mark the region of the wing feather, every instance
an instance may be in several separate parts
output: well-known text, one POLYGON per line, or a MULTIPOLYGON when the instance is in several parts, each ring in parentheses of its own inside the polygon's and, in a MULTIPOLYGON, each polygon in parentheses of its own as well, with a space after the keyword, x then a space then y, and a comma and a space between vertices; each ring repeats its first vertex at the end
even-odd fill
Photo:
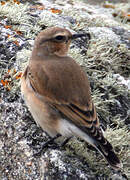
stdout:
MULTIPOLYGON (((65 69, 61 69, 63 67, 58 67, 62 70, 57 73, 56 68, 58 65, 57 63, 57 66, 55 61, 55 67, 50 66, 46 63, 44 68, 44 66, 36 67, 37 65, 36 63, 34 68, 39 68, 38 71, 34 71, 32 66, 27 68, 28 73, 27 71, 26 73, 31 85, 34 92, 40 96, 45 98, 54 107, 61 113, 78 127, 82 129, 86 129, 86 127, 88 132, 90 129, 90 134, 96 135, 95 128, 100 126, 99 125, 99 121, 97 115, 96 110, 93 103, 91 99, 90 89, 88 80, 86 77, 85 73, 82 72, 77 64, 73 64, 73 60, 65 69), (72 72, 73 69, 77 69, 75 73, 72 72), (66 79, 62 79, 65 75, 66 79), (66 86, 66 89, 62 88, 66 86), (71 81, 69 80, 72 79, 71 81)), ((65 67, 67 63, 65 62, 65 64, 61 65, 65 67)))

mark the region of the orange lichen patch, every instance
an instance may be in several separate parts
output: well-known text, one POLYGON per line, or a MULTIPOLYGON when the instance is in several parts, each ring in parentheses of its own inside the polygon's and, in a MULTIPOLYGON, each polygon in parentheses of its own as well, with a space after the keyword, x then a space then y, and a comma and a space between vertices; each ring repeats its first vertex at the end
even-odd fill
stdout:
POLYGON ((32 9, 44 10, 45 8, 45 6, 43 5, 36 5, 34 6, 29 7, 32 9))
POLYGON ((13 74, 16 74, 17 70, 16 72, 16 69, 13 69, 13 74))
POLYGON ((111 4, 104 4, 103 7, 106 8, 110 8, 115 9, 115 6, 111 4))
POLYGON ((17 30, 14 31, 19 35, 22 35, 23 33, 21 31, 17 30))
POLYGON ((13 26, 9 25, 5 25, 3 26, 7 29, 9 29, 13 26))
POLYGON ((22 72, 19 72, 17 76, 14 78, 19 79, 22 77, 22 72))
POLYGON ((9 84, 11 82, 7 80, 1 80, 1 84, 8 90, 10 90, 9 84))
POLYGON ((130 14, 126 14, 127 19, 130 21, 130 14))
POLYGON ((20 3, 20 2, 16 0, 12 0, 15 1, 13 2, 19 5, 20 3))
POLYGON ((16 40, 12 42, 17 45, 18 46, 19 46, 19 42, 16 40))
POLYGON ((21 72, 17 72, 16 69, 15 70, 14 68, 10 70, 9 68, 5 74, 4 74, 2 79, 0 80, 0 84, 2 84, 5 89, 9 91, 11 90, 11 89, 15 84, 15 82, 21 78, 23 73, 21 72))
POLYGON ((61 10, 53 8, 52 8, 49 10, 53 13, 57 14, 61 14, 63 12, 61 10))
POLYGON ((3 1, 1 1, 1 5, 5 5, 5 2, 3 1))
POLYGON ((12 36, 9 34, 6 36, 9 38, 12 36))
POLYGON ((8 80, 1 80, 1 84, 4 86, 8 86, 10 81, 8 80))
POLYGON ((130 20, 130 14, 127 13, 123 11, 117 11, 119 12, 115 12, 112 14, 114 17, 118 16, 122 18, 126 18, 129 22, 130 20))
POLYGON ((16 2, 19 6, 20 2, 19 1, 16 2))
POLYGON ((8 85, 9 83, 9 81, 7 80, 5 80, 5 84, 8 85))
POLYGON ((5 88, 9 91, 12 89, 9 87, 5 88))
POLYGON ((17 72, 15 68, 13 71, 15 74, 17 72))
POLYGON ((1 83, 4 87, 6 85, 4 80, 1 80, 1 83))
POLYGON ((77 26, 80 26, 80 23, 78 22, 76 22, 77 26))

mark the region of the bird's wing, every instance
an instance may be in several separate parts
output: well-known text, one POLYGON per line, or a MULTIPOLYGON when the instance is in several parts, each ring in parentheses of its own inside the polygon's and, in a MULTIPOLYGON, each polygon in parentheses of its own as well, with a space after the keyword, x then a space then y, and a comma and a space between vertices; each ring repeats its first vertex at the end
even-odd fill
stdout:
MULTIPOLYGON (((34 91, 40 95, 40 97, 44 97, 48 101, 49 101, 51 105, 59 111, 64 116, 74 123, 77 126, 82 129, 84 129, 89 128, 88 133, 89 133, 93 136, 97 134, 96 130, 99 126, 99 121, 97 115, 96 110, 93 103, 91 99, 91 95, 89 92, 90 90, 88 82, 89 81, 81 83, 82 79, 83 78, 79 78, 80 83, 81 87, 78 87, 79 91, 77 90, 76 89, 76 84, 74 80, 73 81, 69 83, 67 79, 68 86, 70 85, 74 86, 75 89, 70 88, 69 90, 62 88, 62 80, 59 79, 59 80, 61 84, 57 84, 58 88, 54 87, 56 86, 56 80, 53 79, 51 82, 51 78, 47 74, 42 66, 41 66, 35 74, 33 70, 29 66, 27 69, 28 76, 30 83, 30 84, 34 91), (80 93, 81 90, 85 88, 86 86, 86 90, 85 90, 80 93), (68 91, 68 94, 66 94, 66 91, 68 91), (82 101, 86 102, 82 103, 82 101), (84 105, 83 104, 86 104, 86 106, 84 105), (42 79, 41 77, 42 74, 42 79)), ((77 78, 80 77, 80 70, 77 78)), ((84 74, 86 77, 85 73, 84 74)))
MULTIPOLYGON (((23 78, 28 79, 33 90, 38 96, 40 98, 49 102, 52 107, 59 111, 63 117, 67 120, 71 122, 80 129, 88 136, 92 139, 92 145, 97 148, 100 152, 106 159, 114 168, 119 168, 120 166, 120 162, 113 149, 111 145, 104 137, 99 127, 99 122, 95 108, 93 102, 92 102, 90 97, 88 97, 89 101, 85 103, 87 104, 86 107, 87 105, 86 109, 83 104, 80 102, 83 102, 79 100, 79 103, 73 99, 73 98, 77 96, 79 97, 79 95, 76 90, 75 96, 72 95, 73 92, 70 92, 72 96, 72 99, 69 95, 69 100, 63 96, 58 95, 61 98, 57 98, 56 94, 49 88, 47 87, 52 86, 52 82, 50 85, 49 79, 50 80, 46 73, 43 69, 42 72, 42 79, 39 73, 35 74, 31 71, 32 70, 28 67, 25 71, 23 78)), ((85 94, 80 94, 84 97, 85 94)), ((87 94, 87 96, 90 95, 91 94, 87 94)), ((88 88, 87 91, 89 90, 88 88)))

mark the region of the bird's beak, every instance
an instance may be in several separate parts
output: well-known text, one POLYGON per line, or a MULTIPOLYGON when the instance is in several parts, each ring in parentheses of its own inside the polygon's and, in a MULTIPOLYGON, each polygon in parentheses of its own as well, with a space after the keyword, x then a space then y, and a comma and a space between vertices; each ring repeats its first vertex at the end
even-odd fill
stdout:
POLYGON ((87 37, 90 41, 91 37, 89 33, 85 33, 83 34, 73 34, 71 38, 72 38, 72 40, 83 37, 87 37))

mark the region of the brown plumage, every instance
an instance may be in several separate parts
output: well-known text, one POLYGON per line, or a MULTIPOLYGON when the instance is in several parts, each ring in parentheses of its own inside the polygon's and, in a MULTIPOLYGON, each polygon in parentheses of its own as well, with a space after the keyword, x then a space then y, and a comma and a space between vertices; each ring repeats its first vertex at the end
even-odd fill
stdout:
POLYGON ((67 56, 69 46, 72 39, 80 37, 85 35, 81 34, 77 35, 72 35, 68 30, 56 27, 54 28, 50 28, 43 31, 37 36, 29 63, 23 75, 21 82, 21 90, 24 97, 26 103, 34 119, 49 135, 53 137, 59 133, 64 136, 69 137, 73 135, 77 136, 83 139, 92 145, 101 152, 101 153, 111 165, 115 168, 120 168, 120 162, 118 158, 114 152, 112 147, 110 143, 105 139, 99 126, 99 122, 95 108, 91 98, 91 94, 89 82, 87 77, 85 73, 77 63, 71 57, 67 56))

